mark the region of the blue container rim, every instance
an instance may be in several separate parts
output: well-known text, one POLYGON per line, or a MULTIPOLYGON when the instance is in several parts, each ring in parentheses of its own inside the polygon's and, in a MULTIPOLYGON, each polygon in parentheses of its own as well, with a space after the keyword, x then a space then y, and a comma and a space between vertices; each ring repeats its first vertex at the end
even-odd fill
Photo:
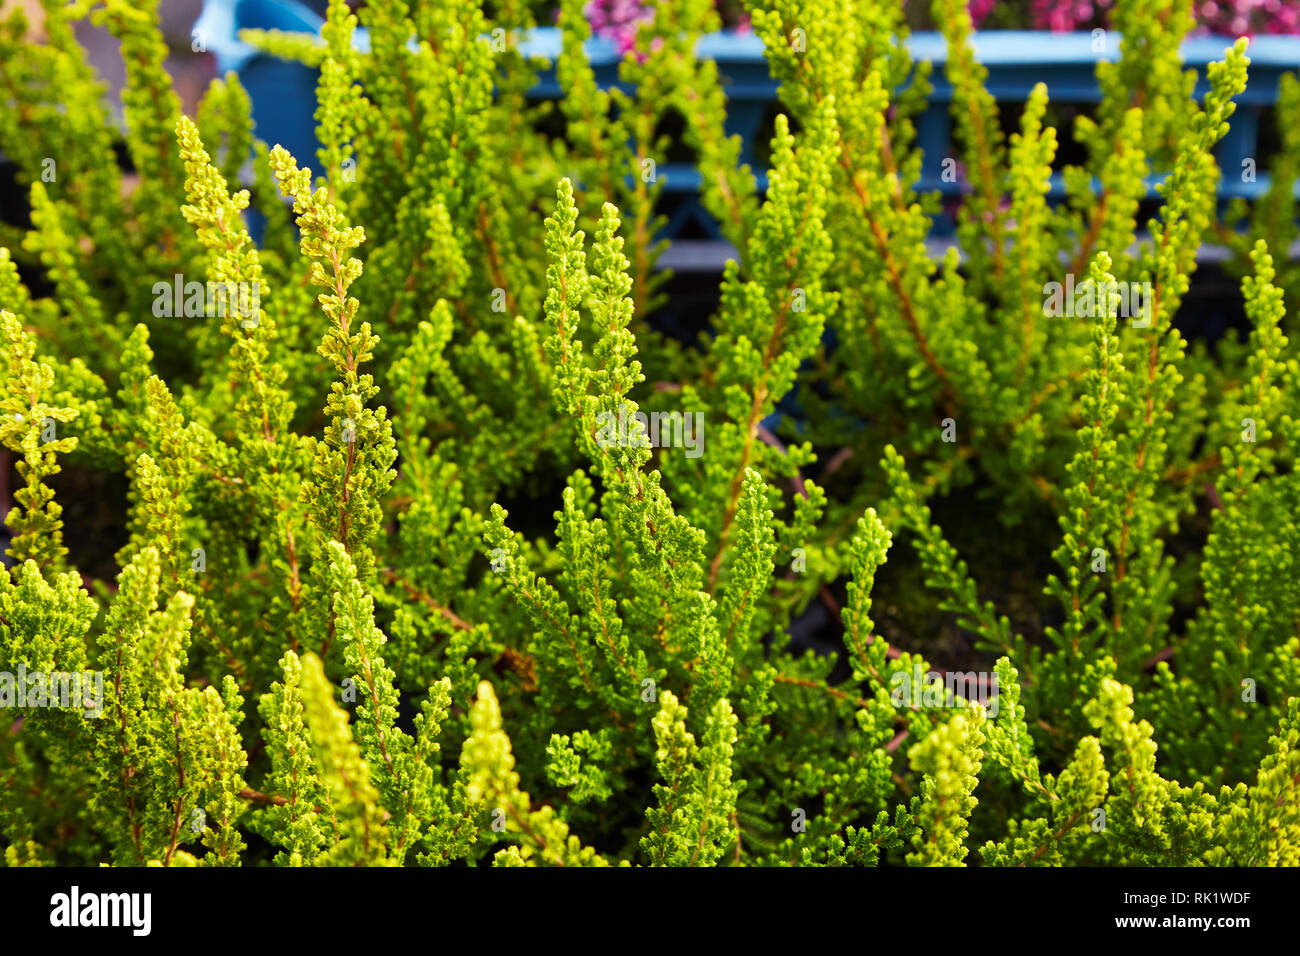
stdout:
MULTIPOLYGON (((194 27, 216 59, 219 72, 236 71, 262 52, 239 39, 238 32, 244 29, 271 29, 318 36, 325 20, 296 0, 207 0, 194 27)), ((971 38, 977 59, 986 67, 1031 67, 1037 65, 1091 65, 1100 60, 1117 61, 1123 36, 1115 31, 1103 31, 1096 39, 1104 42, 1104 51, 1096 51, 1093 32, 1054 33, 1046 31, 976 31, 971 38)), ((755 33, 726 30, 701 37, 695 50, 700 57, 720 62, 764 63, 764 43, 755 33)), ((1247 52, 1252 66, 1276 70, 1300 67, 1300 35, 1262 35, 1251 38, 1247 52)), ((1235 44, 1235 37, 1211 34, 1189 36, 1180 47, 1185 66, 1202 66, 1222 58, 1225 50, 1235 44)), ((557 27, 538 27, 528 30, 519 48, 525 55, 554 60, 562 50, 562 33, 557 27)), ((940 32, 915 32, 906 37, 905 44, 914 59, 939 64, 947 61, 947 43, 940 32)), ((613 40, 595 36, 584 45, 593 67, 616 64, 621 58, 613 40)), ((354 35, 354 46, 363 52, 369 49, 368 31, 360 27, 354 35)))

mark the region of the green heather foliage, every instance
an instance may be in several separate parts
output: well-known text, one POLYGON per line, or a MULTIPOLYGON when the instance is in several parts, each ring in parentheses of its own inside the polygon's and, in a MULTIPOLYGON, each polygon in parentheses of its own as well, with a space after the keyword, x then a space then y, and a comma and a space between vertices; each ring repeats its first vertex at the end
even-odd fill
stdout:
MULTIPOLYGON (((1005 136, 959 0, 933 4, 949 44, 956 154, 970 181, 953 250, 936 262, 924 244, 938 197, 919 194, 915 122, 930 87, 929 66, 909 61, 902 4, 885 0, 769 0, 749 5, 781 92, 763 191, 723 128, 727 98, 714 64, 694 59, 694 37, 719 26, 711 0, 664 2, 621 67, 622 89, 601 90, 583 54, 582 0, 563 0, 559 103, 528 101, 539 67, 516 49, 530 5, 459 0, 374 0, 358 12, 370 46, 354 50, 355 15, 332 2, 323 43, 268 33, 247 40, 320 67, 317 157, 295 156, 252 137, 248 98, 233 75, 212 84, 192 120, 180 113, 152 0, 46 0, 48 44, 28 44, 20 12, 0 27, 0 144, 30 196, 31 225, 0 232, 0 439, 16 464, 8 569, 0 578, 0 671, 101 673, 102 706, 39 706, 0 686, 0 833, 9 865, 846 865, 1300 865, 1300 368, 1290 343, 1300 285, 1283 252, 1294 238, 1300 133, 1289 123, 1267 198, 1216 216, 1214 150, 1248 78, 1244 40, 1211 66, 1202 98, 1176 52, 1191 21, 1188 0, 1116 0, 1123 58, 1097 67, 1104 100, 1072 128, 1084 163, 1064 169, 1068 203, 1045 201, 1060 141, 1041 84, 1005 136), (662 178, 673 123, 703 172, 703 200, 735 247, 707 333, 686 345, 657 331, 662 178), (1202 243, 1219 237, 1235 251, 1249 334, 1189 346, 1175 324, 1202 243), (72 37, 81 16, 118 36, 127 62, 121 131, 72 37), (643 442, 635 412, 693 414, 703 454, 643 442), (824 608, 839 651, 830 657, 788 647, 792 620, 824 608), (1043 305, 1068 274, 1077 297, 1065 315, 1043 305), (119 527, 93 523, 85 494, 106 499, 119 527), (1147 174, 1168 175, 1150 215, 1142 207, 1147 174), (605 424, 623 414, 632 440, 606 441, 605 424), (244 225, 249 208, 266 221, 260 244, 244 225)), ((1281 101, 1300 109, 1300 84, 1287 80, 1281 101)))

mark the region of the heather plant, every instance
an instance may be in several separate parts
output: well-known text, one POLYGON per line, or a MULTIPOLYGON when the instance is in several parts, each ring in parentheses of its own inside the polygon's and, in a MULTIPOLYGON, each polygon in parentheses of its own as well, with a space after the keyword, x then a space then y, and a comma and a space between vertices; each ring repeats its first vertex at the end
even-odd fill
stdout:
POLYGON ((936 262, 924 242, 938 197, 920 194, 915 122, 929 92, 929 66, 909 60, 901 3, 775 0, 748 7, 781 90, 764 189, 724 127, 727 92, 693 40, 719 24, 710 0, 659 4, 620 64, 621 87, 602 90, 580 49, 590 30, 579 0, 561 6, 560 103, 529 100, 539 66, 518 52, 528 5, 376 0, 355 14, 334 1, 321 41, 270 33, 247 40, 319 67, 316 163, 253 137, 248 100, 234 75, 214 83, 191 119, 169 89, 153 5, 136 0, 46 1, 48 45, 25 45, 21 13, 0 26, 0 141, 31 197, 30 223, 10 228, 0 252, 0 440, 18 462, 7 570, 0 577, 0 672, 2 704, 0 832, 9 865, 962 865, 1300 864, 1300 667, 1295 384, 1282 256, 1292 211, 1236 209, 1246 337, 1188 346, 1175 323, 1205 238, 1218 234, 1215 149, 1248 78, 1245 41, 1226 50, 1200 99, 1176 52, 1192 18, 1183 0, 1116 0, 1124 55, 1097 68, 1104 99, 1094 118, 1075 124, 1085 163, 1067 170, 1068 203, 1045 201, 1058 139, 1039 85, 1007 138, 968 43, 972 22, 961 0, 939 0, 959 156, 972 178, 953 249, 936 262), (661 176, 674 118, 702 173, 702 200, 735 248, 706 332, 684 343, 658 330, 661 176), (72 38, 82 15, 113 30, 127 53, 121 134, 72 38), (123 529, 71 521, 66 490, 87 483, 118 500, 123 529), (788 636, 817 607, 833 621, 834 653, 821 657, 788 636), (102 674, 101 701, 54 693, 57 674, 102 674), (1168 173, 1153 217, 1139 208, 1151 170, 1168 173))
MULTIPOLYGON (((985 29, 1031 29, 1058 32, 1087 31, 1108 26, 1113 0, 968 0, 967 5, 974 27, 985 29)), ((1191 10, 1199 31, 1232 36, 1300 33, 1300 7, 1290 0, 1206 0, 1192 3, 1191 10)), ((613 40, 621 54, 633 48, 639 25, 653 17, 653 7, 636 0, 589 0, 584 11, 596 34, 613 40)), ((720 2, 718 6, 725 26, 744 32, 750 28, 748 16, 738 11, 733 3, 720 2)), ((909 23, 931 27, 930 13, 923 4, 913 4, 909 23)))

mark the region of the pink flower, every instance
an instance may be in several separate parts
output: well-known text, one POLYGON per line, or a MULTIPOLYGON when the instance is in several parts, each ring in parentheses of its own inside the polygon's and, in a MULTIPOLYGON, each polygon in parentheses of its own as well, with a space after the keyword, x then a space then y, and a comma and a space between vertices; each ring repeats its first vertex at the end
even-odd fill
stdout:
POLYGON ((978 28, 982 22, 991 12, 996 4, 996 0, 969 0, 968 7, 974 26, 978 28))
POLYGON ((620 55, 625 54, 634 47, 638 28, 641 23, 650 21, 653 17, 653 10, 645 6, 638 0, 589 0, 584 9, 584 13, 597 36, 614 39, 620 55))
MULTIPOLYGON (((1263 34, 1300 34, 1300 0, 1193 0, 1193 9, 1200 30, 1236 36, 1263 34)), ((596 35, 613 40, 621 56, 634 49, 638 26, 653 19, 653 8, 644 0, 589 0, 583 10, 596 35)), ((1029 0, 1029 24, 1034 28, 1062 32, 1085 30, 1103 24, 1106 12, 1113 6, 1114 0, 1029 0)), ((997 5, 997 0, 967 0, 973 24, 978 27, 987 19, 997 5)), ((747 13, 741 15, 735 26, 736 33, 748 33, 752 31, 747 13)))
POLYGON ((1239 36, 1248 36, 1262 33, 1273 34, 1300 34, 1300 0, 1208 0, 1195 7, 1200 27, 1215 33, 1239 36))
POLYGON ((1083 28, 1099 14, 1099 7, 1109 6, 1109 0, 1095 4, 1088 0, 1031 0, 1031 19, 1035 27, 1049 29, 1055 32, 1069 32, 1083 28))

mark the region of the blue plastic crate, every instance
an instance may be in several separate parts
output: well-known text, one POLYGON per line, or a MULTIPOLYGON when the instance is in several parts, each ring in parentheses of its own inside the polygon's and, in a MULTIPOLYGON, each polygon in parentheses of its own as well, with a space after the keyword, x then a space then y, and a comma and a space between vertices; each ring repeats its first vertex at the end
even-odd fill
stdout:
MULTIPOLYGON (((282 144, 305 164, 313 164, 318 146, 314 128, 316 69, 271 58, 238 40, 241 29, 275 29, 319 35, 322 17, 296 0, 208 0, 196 26, 222 72, 234 70, 250 94, 257 134, 269 142, 282 144)), ((1094 70, 1098 59, 1118 60, 1121 36, 1113 31, 1104 34, 1104 52, 1095 52, 1091 33, 1056 34, 1036 31, 982 31, 972 36, 977 58, 988 70, 988 89, 999 102, 1024 103, 1035 83, 1046 82, 1052 103, 1089 104, 1101 101, 1094 70)), ((727 132, 742 137, 742 161, 754 166, 754 144, 771 131, 759 128, 778 90, 765 61, 762 42, 756 35, 725 32, 701 37, 697 54, 717 62, 728 96, 727 132)), ((1260 36, 1250 43, 1250 81, 1218 151, 1221 169, 1238 170, 1246 158, 1261 160, 1256 151, 1262 114, 1276 103, 1280 75, 1300 66, 1300 36, 1260 36)), ((942 181, 942 161, 952 154, 949 108, 953 90, 942 73, 948 50, 942 34, 920 31, 906 40, 913 59, 933 63, 931 104, 919 119, 917 142, 925 157, 918 189, 956 197, 965 183, 942 181)), ((665 191, 678 197, 665 236, 674 240, 693 222, 717 238, 716 225, 697 201, 701 174, 690 163, 659 166, 665 191)), ((1187 39, 1182 48, 1185 64, 1199 71, 1198 96, 1206 90, 1205 67, 1235 41, 1229 37, 1203 36, 1187 39)), ((616 85, 619 56, 613 41, 593 37, 585 46, 600 84, 616 85)), ((1229 174, 1220 184, 1220 200, 1259 197, 1271 185, 1267 169, 1258 165, 1254 183, 1229 174)), ((549 27, 532 29, 520 45, 523 52, 553 60, 562 47, 560 30, 549 27)), ((532 94, 540 99, 562 96, 553 67, 543 71, 532 94)), ((1049 198, 1059 200, 1065 193, 1060 175, 1052 176, 1049 198)), ((936 235, 950 231, 952 223, 942 216, 936 224, 936 235)), ((356 34, 357 48, 369 47, 365 29, 356 34)), ((761 189, 765 186, 766 172, 756 168, 761 189)), ((1149 179, 1150 196, 1161 177, 1149 179)))

